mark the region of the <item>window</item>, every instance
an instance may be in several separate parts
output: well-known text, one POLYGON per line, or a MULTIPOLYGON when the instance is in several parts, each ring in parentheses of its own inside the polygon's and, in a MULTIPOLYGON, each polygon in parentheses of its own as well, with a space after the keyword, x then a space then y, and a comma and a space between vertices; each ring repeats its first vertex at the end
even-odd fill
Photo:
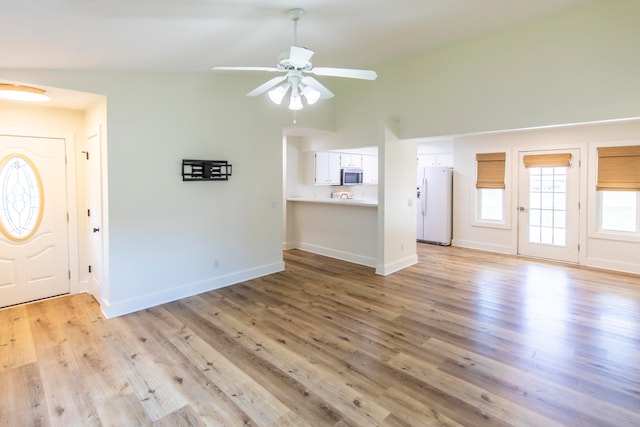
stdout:
POLYGON ((478 221, 496 222, 500 222, 504 221, 505 171, 505 165, 506 153, 480 153, 476 155, 477 167, 476 187, 477 191, 477 211, 476 216, 478 221))
POLYGON ((600 194, 600 230, 607 231, 635 233, 639 231, 638 218, 638 211, 640 192, 622 191, 602 191, 600 194))
POLYGON ((19 154, 15 154, 7 157, 0 162, 0 231, 8 238, 15 241, 23 241, 29 239, 37 230, 43 215, 43 199, 42 182, 35 166, 29 159, 19 154))
POLYGON ((598 147, 598 162, 597 183, 599 210, 599 230, 604 231, 627 233, 640 233, 640 219, 638 213, 640 205, 640 146, 619 146, 617 147, 598 147))
POLYGON ((478 219, 484 221, 503 221, 504 204, 503 202, 504 194, 504 189, 478 189, 478 219))
POLYGON ((529 172, 529 242, 559 246, 565 246, 566 242, 567 214, 566 216, 567 202, 567 167, 530 167, 529 172))

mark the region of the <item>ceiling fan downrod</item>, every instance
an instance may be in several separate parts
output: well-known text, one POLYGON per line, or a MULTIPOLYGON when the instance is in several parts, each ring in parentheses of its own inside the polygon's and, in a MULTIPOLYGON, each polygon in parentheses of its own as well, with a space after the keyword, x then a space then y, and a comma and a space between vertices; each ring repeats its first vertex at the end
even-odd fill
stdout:
POLYGON ((300 8, 293 8, 295 9, 290 9, 287 13, 289 17, 293 22, 294 23, 293 36, 293 46, 298 46, 297 41, 297 27, 298 21, 304 12, 304 10, 300 8))

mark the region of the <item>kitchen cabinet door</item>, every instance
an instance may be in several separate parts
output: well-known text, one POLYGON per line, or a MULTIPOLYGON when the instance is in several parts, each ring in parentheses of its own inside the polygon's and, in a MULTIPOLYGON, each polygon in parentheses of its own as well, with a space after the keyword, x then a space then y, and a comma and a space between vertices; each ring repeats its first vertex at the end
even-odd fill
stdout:
POLYGON ((340 157, 340 166, 343 168, 362 168, 362 156, 357 154, 348 154, 342 153, 340 157))
POLYGON ((331 152, 317 152, 315 155, 315 185, 340 185, 340 154, 331 152))
POLYGON ((436 154, 426 154, 418 155, 418 167, 433 167, 438 166, 453 167, 453 153, 440 153, 436 154))
POLYGON ((363 180, 363 184, 378 184, 378 157, 373 155, 362 155, 363 180))

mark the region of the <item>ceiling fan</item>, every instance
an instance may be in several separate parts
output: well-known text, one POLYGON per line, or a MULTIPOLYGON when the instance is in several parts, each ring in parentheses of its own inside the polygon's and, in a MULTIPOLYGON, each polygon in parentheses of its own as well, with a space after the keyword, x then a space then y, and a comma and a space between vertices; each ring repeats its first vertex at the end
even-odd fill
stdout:
POLYGON ((319 100, 334 97, 333 93, 316 79, 306 74, 313 74, 319 76, 329 76, 368 80, 374 80, 378 77, 375 71, 369 70, 323 67, 314 67, 310 61, 314 51, 297 45, 297 23, 304 11, 298 7, 287 12, 294 25, 294 31, 293 44, 289 51, 279 55, 276 67, 228 66, 213 66, 212 71, 252 71, 281 72, 285 74, 271 79, 249 92, 246 96, 257 96, 268 91, 269 98, 276 104, 280 104, 290 89, 291 91, 289 109, 294 110, 299 110, 303 108, 302 98, 309 105, 313 104, 319 100))

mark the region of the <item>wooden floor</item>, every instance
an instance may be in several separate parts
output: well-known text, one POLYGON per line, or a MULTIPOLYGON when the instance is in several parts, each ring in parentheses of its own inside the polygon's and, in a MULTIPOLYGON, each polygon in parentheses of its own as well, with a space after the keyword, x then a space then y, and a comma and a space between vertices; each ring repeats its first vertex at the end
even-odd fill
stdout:
POLYGON ((640 277, 545 263, 460 249, 420 244, 420 264, 387 277, 376 276, 371 269, 295 250, 286 252, 284 272, 107 321, 90 295, 77 295, 0 310, 0 426, 123 426, 146 425, 169 426, 506 426, 640 426, 640 277))

